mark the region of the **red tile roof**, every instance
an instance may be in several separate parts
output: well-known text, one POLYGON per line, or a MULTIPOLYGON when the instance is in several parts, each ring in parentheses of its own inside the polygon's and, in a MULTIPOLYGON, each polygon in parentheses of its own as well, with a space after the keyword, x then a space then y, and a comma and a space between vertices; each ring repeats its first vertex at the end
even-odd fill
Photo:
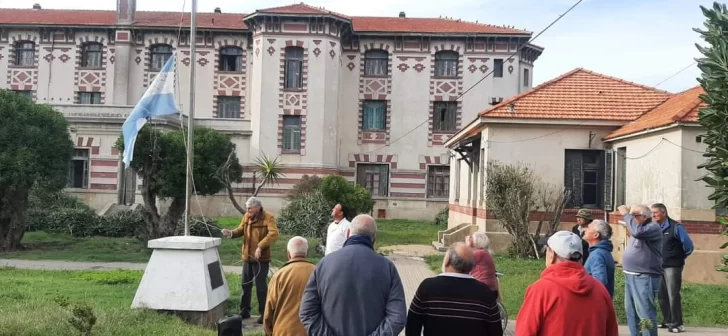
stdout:
POLYGON ((491 108, 480 113, 481 116, 496 118, 531 119, 593 120, 610 121, 632 121, 669 98, 672 95, 668 92, 626 81, 579 68, 574 70, 552 80, 544 83, 526 92, 515 96, 491 108), (511 103, 514 111, 509 113, 511 103))
MULTIPOLYGON (((293 5, 259 10, 255 13, 281 14, 320 15, 332 15, 352 22, 353 32, 408 33, 461 34, 531 34, 527 31, 485 24, 442 18, 410 18, 388 17, 351 17, 324 9, 302 4, 293 5)), ((31 25, 92 26, 115 26, 115 11, 38 9, 8 9, 2 8, 0 12, 0 24, 31 25)), ((244 30, 248 28, 244 22, 245 14, 221 13, 198 13, 198 27, 209 29, 231 29, 244 30)), ((181 12, 151 12, 137 11, 135 26, 150 27, 178 27, 180 23, 181 12)), ((185 14, 182 26, 189 26, 189 14, 185 14)))
POLYGON ((354 32, 376 32, 419 33, 437 33, 464 34, 471 33, 494 34, 531 34, 528 31, 491 25, 458 20, 438 18, 410 18, 388 17, 353 17, 352 22, 354 32))
MULTIPOLYGON (((1 9, 0 14, 0 24, 37 25, 89 26, 115 26, 116 16, 115 11, 77 10, 65 10, 43 9, 39 10, 25 9, 1 9)), ((179 27, 182 18, 182 26, 189 26, 190 14, 186 12, 184 16, 179 12, 151 12, 137 11, 135 26, 152 27, 179 27)), ((248 29, 243 20, 245 14, 213 13, 198 13, 197 20, 198 27, 209 29, 248 29)))
POLYGON ((698 123, 698 111, 707 105, 699 98, 704 92, 702 87, 698 86, 674 95, 666 101, 658 106, 652 109, 640 117, 608 135, 605 140, 613 139, 619 137, 632 134, 643 131, 670 125, 677 122, 690 123, 698 123))

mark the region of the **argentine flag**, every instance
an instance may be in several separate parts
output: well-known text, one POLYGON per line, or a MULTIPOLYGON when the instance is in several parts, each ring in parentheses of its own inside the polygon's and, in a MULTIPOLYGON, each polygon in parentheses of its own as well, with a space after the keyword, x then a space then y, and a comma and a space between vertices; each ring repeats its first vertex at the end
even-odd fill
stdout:
POLYGON ((156 116, 170 115, 180 112, 174 95, 175 87, 175 58, 171 56, 128 117, 122 127, 122 131, 124 142, 124 146, 123 161, 127 169, 132 159, 133 155, 136 138, 139 131, 146 123, 149 118, 156 116))

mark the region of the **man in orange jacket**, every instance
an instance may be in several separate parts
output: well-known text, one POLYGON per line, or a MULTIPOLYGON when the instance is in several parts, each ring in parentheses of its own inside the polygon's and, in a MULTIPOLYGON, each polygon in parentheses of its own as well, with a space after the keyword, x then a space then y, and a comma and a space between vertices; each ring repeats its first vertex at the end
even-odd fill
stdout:
POLYGON ((278 238, 279 234, 275 217, 264 211, 261 202, 255 197, 250 197, 246 203, 247 211, 238 227, 233 230, 222 229, 223 235, 232 238, 243 237, 242 256, 243 263, 242 286, 242 294, 240 306, 242 318, 250 318, 253 281, 256 287, 260 316, 258 320, 259 325, 263 323, 267 291, 267 277, 269 270, 269 263, 271 259, 271 247, 278 238))
POLYGON ((604 286, 586 272, 580 261, 582 257, 582 239, 570 231, 559 231, 550 237, 547 242, 546 263, 547 268, 542 272, 540 279, 528 287, 516 324, 516 336, 560 336, 569 335, 618 336, 618 327, 612 299, 604 286))

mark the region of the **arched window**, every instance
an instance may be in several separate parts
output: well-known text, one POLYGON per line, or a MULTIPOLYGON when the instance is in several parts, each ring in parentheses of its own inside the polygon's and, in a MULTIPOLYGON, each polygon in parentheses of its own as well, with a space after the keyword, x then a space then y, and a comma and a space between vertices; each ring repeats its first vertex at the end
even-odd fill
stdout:
POLYGON ((458 53, 451 51, 441 51, 435 54, 435 76, 440 77, 457 77, 457 73, 459 57, 458 53))
POLYGON ((303 87, 302 82, 303 60, 303 48, 299 47, 287 47, 285 50, 285 78, 284 87, 287 89, 300 89, 303 87))
POLYGON ((15 66, 31 67, 35 65, 35 43, 28 41, 20 41, 15 44, 15 66))
POLYGON ((370 50, 365 53, 365 75, 382 76, 388 75, 388 53, 383 50, 370 50))
POLYGON ((219 71, 238 72, 242 71, 242 49, 237 47, 224 47, 220 49, 219 71))
POLYGON ((82 46, 82 52, 81 67, 88 68, 101 68, 102 50, 102 44, 93 42, 94 43, 87 43, 82 46))
POLYGON ((161 70, 172 55, 173 49, 170 45, 157 45, 152 47, 151 48, 151 60, 150 69, 157 71, 161 70))

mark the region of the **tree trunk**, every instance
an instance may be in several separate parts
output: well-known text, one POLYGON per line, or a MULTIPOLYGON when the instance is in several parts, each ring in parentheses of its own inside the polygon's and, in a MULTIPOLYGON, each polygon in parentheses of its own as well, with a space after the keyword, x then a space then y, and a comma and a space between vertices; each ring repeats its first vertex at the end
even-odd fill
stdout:
POLYGON ((264 180, 256 187, 252 196, 255 197, 256 197, 262 188, 265 184, 265 180, 264 180))
POLYGON ((232 204, 235 208, 239 212, 244 215, 246 213, 246 209, 241 206, 238 202, 234 195, 233 189, 231 185, 229 183, 225 183, 225 187, 227 191, 228 195, 229 198, 232 204))
POLYGON ((27 227, 25 221, 25 216, 28 205, 28 190, 6 192, 1 194, 5 197, 0 197, 0 252, 7 252, 16 250, 21 247, 21 242, 27 227))

